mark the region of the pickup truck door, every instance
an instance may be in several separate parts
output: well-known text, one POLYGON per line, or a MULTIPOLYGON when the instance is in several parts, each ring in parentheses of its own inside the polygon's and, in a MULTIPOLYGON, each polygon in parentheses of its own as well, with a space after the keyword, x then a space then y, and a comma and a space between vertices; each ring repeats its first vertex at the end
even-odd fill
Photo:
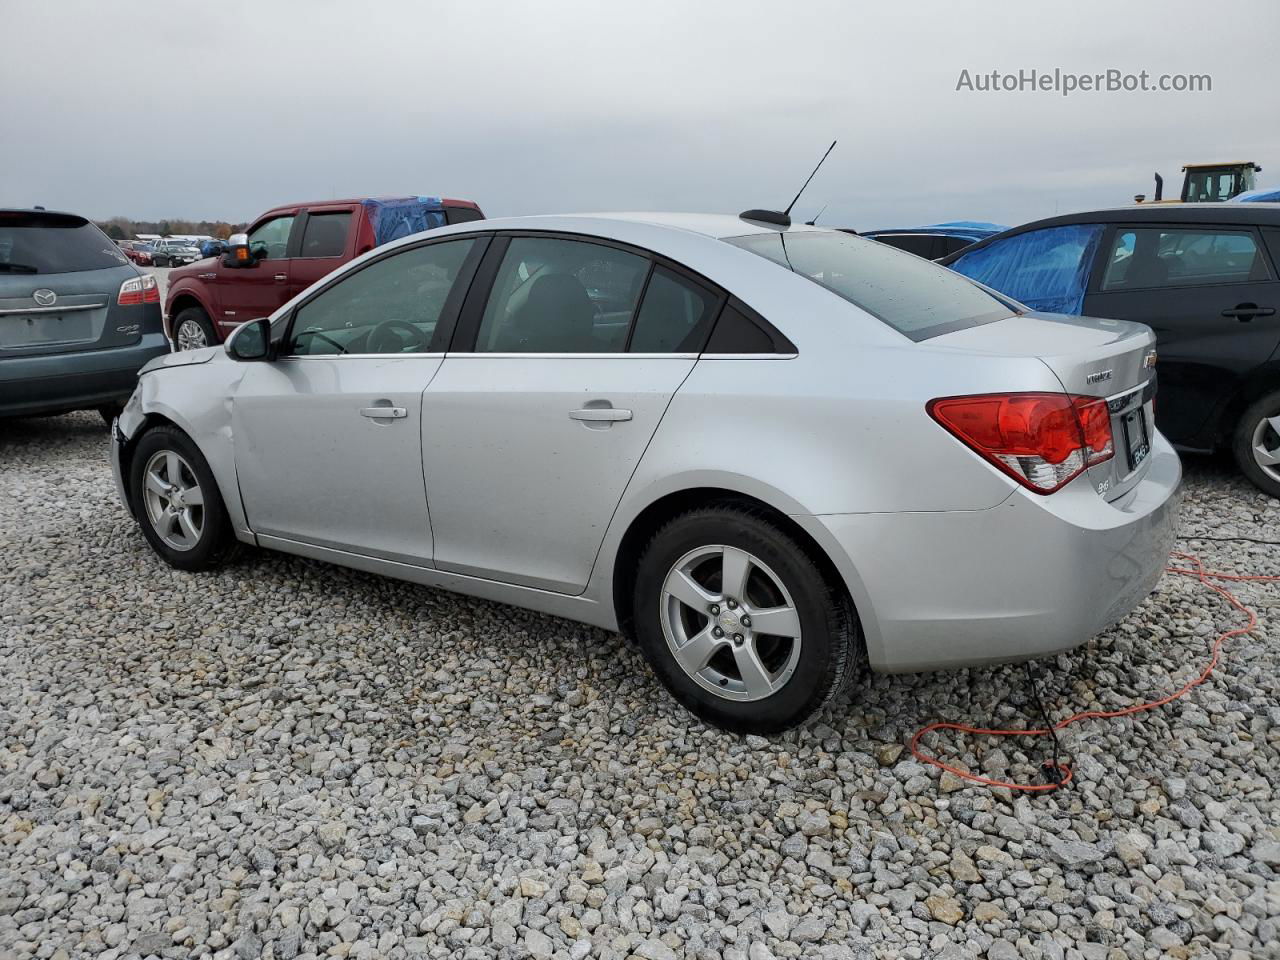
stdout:
POLYGON ((359 205, 337 204, 309 208, 299 215, 295 230, 300 239, 289 265, 288 297, 295 296, 355 256, 356 236, 359 219, 359 205))
POLYGON ((222 339, 243 322, 271 314, 291 297, 289 283, 293 246, 299 236, 296 211, 276 214, 255 224, 248 233, 249 247, 265 253, 250 267, 227 267, 219 260, 211 278, 218 304, 214 318, 222 339))

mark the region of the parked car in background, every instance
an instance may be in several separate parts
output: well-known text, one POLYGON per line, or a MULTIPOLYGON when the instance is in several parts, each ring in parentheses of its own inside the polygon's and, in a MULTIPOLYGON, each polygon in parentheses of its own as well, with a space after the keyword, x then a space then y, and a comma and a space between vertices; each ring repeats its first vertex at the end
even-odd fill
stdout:
POLYGON ((125 240, 114 241, 129 260, 139 265, 152 265, 153 248, 149 245, 140 241, 125 240))
POLYGON ((156 266, 169 267, 189 264, 201 259, 201 253, 198 247, 191 241, 183 239, 165 238, 156 242, 153 254, 153 261, 156 266))
POLYGON ((770 733, 801 722, 843 689, 865 655, 879 671, 923 670, 1047 655, 1074 646, 1133 609, 1161 575, 1175 534, 1180 461, 1152 423, 1151 330, 1137 323, 1040 318, 932 263, 859 237, 805 226, 782 228, 727 216, 638 215, 521 218, 442 228, 366 252, 272 314, 239 326, 224 345, 165 356, 145 370, 112 441, 111 460, 122 498, 156 553, 180 570, 212 569, 238 540, 537 609, 635 635, 655 672, 680 702, 711 723, 745 732, 770 733))
POLYGON ((242 236, 242 258, 228 254, 215 261, 176 271, 169 276, 165 311, 167 328, 178 350, 193 349, 222 341, 229 332, 246 320, 270 314, 290 298, 345 263, 385 242, 425 230, 484 218, 478 206, 472 201, 423 197, 385 197, 352 199, 282 205, 259 216, 242 236))
POLYGON ((1250 190, 1239 194, 1228 201, 1234 203, 1256 203, 1260 202, 1273 203, 1280 203, 1280 188, 1273 187, 1250 190))
POLYGON ((937 260, 961 250, 975 243, 1008 229, 1007 227, 991 223, 967 221, 955 221, 912 228, 875 230, 862 232, 858 234, 930 260, 937 260))
POLYGON ((227 251, 228 245, 226 241, 219 239, 208 239, 201 242, 199 246, 200 253, 202 258, 208 258, 220 256, 227 251))
POLYGON ((109 420, 134 390, 138 370, 150 359, 169 351, 162 329, 159 292, 154 278, 139 271, 96 225, 78 215, 39 210, 0 209, 0 417, 45 414, 96 408, 109 420))
POLYGON ((1061 216, 1022 225, 941 261, 948 266, 1037 310, 1139 321, 1152 327, 1158 338, 1160 393, 1156 424, 1176 445, 1191 451, 1230 449, 1243 473, 1262 490, 1280 497, 1280 242, 1280 207, 1264 203, 1139 205, 1061 216))

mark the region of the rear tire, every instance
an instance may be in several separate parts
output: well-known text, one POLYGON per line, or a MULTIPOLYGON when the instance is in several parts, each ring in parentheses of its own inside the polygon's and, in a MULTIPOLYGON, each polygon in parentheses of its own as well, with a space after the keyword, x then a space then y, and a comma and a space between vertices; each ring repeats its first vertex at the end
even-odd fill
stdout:
POLYGON ((633 617, 639 646, 657 676, 677 700, 708 723, 738 733, 772 734, 801 724, 840 693, 851 680, 858 662, 859 631, 853 609, 842 586, 831 582, 806 548, 762 511, 727 505, 695 509, 671 519, 655 533, 641 554, 634 587, 633 617))
POLYGON ((1232 438, 1232 452, 1240 469, 1253 484, 1271 496, 1280 498, 1280 390, 1260 398, 1248 407, 1240 417, 1232 438))
POLYGON ((148 542, 159 556, 172 566, 187 571, 213 570, 231 557, 236 543, 224 502, 206 459, 191 439, 174 426, 160 426, 147 431, 137 442, 130 464, 130 493, 135 515, 148 542))
POLYGON ((181 351, 197 349, 217 343, 211 319, 202 308, 192 306, 180 311, 174 321, 174 339, 176 350, 181 351))

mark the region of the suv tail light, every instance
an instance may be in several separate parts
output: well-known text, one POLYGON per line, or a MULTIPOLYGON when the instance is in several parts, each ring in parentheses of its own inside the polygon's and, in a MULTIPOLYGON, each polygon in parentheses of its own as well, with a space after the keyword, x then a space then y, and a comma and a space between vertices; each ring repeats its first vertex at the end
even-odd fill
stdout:
POLYGON ((1055 492, 1091 466, 1115 456, 1109 409, 1103 398, 1053 393, 1012 393, 938 398, 926 405, 931 417, 974 451, 1033 492, 1044 494, 1055 492))
POLYGON ((120 288, 117 301, 119 305, 134 305, 146 303, 160 303, 160 297, 156 278, 150 274, 125 280, 120 288))

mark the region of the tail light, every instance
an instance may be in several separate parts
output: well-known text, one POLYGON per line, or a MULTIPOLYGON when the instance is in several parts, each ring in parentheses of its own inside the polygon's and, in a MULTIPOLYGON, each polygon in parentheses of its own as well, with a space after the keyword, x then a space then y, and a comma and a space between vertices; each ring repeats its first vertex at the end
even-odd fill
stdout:
POLYGON ((160 303, 160 297, 156 277, 149 275, 127 279, 120 287, 117 301, 118 305, 134 305, 146 303, 160 303))
POLYGON ((970 448, 1033 492, 1047 494, 1058 490, 1088 468, 1115 456, 1110 415, 1105 399, 1056 393, 1015 393, 936 398, 926 406, 931 417, 970 448))

